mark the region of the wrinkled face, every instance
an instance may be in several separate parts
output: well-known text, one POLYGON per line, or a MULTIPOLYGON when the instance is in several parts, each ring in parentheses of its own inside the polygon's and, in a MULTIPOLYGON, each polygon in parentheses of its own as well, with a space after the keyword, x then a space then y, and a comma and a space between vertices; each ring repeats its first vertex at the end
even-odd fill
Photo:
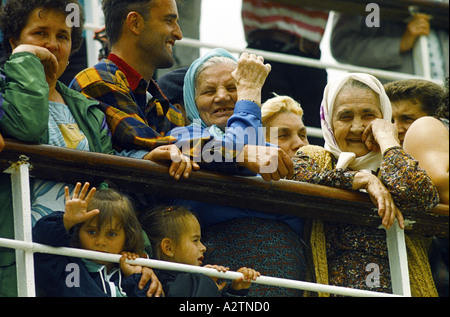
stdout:
POLYGON ((199 113, 200 117, 207 126, 216 125, 224 131, 228 120, 233 115, 235 104, 237 101, 237 93, 236 86, 231 74, 237 66, 224 63, 212 65, 206 68, 199 74, 196 85, 196 95, 195 100, 199 113))
POLYGON ((202 266, 204 257, 203 255, 207 248, 200 242, 201 236, 201 229, 199 223, 195 217, 190 217, 186 219, 187 223, 186 225, 187 229, 182 235, 180 239, 174 248, 174 255, 172 259, 174 262, 198 266, 202 266))
POLYGON ((397 128, 399 136, 399 140, 402 145, 407 131, 413 122, 421 117, 429 115, 423 109, 420 102, 415 103, 411 100, 400 100, 402 101, 391 102, 393 112, 392 117, 392 121, 397 128))
POLYGON ((145 22, 145 27, 138 43, 139 47, 148 57, 148 61, 152 63, 155 68, 168 68, 174 65, 173 54, 173 47, 177 40, 181 40, 183 36, 179 25, 178 24, 178 12, 176 2, 173 0, 156 0, 150 9, 150 17, 145 22))
POLYGON ((307 131, 300 116, 291 112, 285 112, 275 115, 266 125, 266 138, 269 143, 276 144, 288 154, 290 158, 294 157, 299 148, 309 144, 307 137, 307 131), (277 128, 277 130, 271 130, 271 128, 277 128))
POLYGON ((11 39, 10 42, 13 50, 18 46, 22 44, 36 45, 48 49, 57 59, 59 65, 56 78, 59 78, 64 72, 67 66, 71 52, 72 46, 71 34, 72 28, 66 24, 66 16, 62 12, 51 10, 44 10, 40 8, 36 8, 30 15, 27 22, 20 35, 19 39, 11 39))
MULTIPOLYGON (((97 227, 97 216, 93 220, 84 222, 79 231, 79 236, 81 248, 88 250, 95 251, 117 254, 120 254, 125 246, 126 238, 125 232, 122 224, 116 217, 112 218, 111 222, 105 222, 99 231, 97 227)), ((95 261, 100 264, 110 264, 106 263, 95 261)))
POLYGON ((332 117, 332 127, 334 132, 334 136, 339 147, 344 152, 351 152, 355 153, 357 158, 370 152, 362 140, 362 135, 369 123, 375 119, 379 118, 383 118, 381 111, 379 98, 376 93, 370 90, 358 88, 346 88, 339 93, 335 101, 335 105, 332 117))

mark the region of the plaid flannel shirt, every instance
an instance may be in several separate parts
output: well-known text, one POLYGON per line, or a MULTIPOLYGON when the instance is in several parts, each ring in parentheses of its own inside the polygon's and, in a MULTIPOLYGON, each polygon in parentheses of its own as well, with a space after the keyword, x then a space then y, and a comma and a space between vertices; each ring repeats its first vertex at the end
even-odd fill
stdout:
POLYGON ((116 55, 110 54, 109 58, 101 60, 98 64, 79 73, 72 82, 70 87, 93 99, 99 101, 101 109, 105 112, 113 138, 114 145, 117 150, 130 150, 135 149, 152 150, 158 146, 176 143, 176 138, 165 135, 174 128, 185 125, 185 120, 181 111, 170 103, 153 79, 148 84, 140 74, 116 55))

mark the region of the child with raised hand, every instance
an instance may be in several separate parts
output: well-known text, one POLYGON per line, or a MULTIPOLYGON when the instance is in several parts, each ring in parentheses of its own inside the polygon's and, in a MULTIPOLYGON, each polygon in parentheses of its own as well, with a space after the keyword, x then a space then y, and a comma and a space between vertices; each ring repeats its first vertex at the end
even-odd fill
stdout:
POLYGON ((72 297, 76 296, 91 297, 104 297, 145 296, 149 294, 160 295, 162 290, 161 286, 152 270, 126 263, 126 259, 136 259, 138 255, 144 253, 144 240, 142 230, 130 200, 122 194, 103 183, 98 191, 94 188, 89 190, 90 185, 86 182, 82 188, 81 183, 77 183, 71 198, 68 187, 65 187, 65 212, 55 212, 40 219, 33 230, 33 238, 35 242, 58 247, 72 247, 95 251, 118 254, 122 254, 120 264, 63 256, 44 254, 35 254, 36 283, 38 296, 53 296, 72 297), (146 276, 143 288, 141 279, 144 272, 146 276), (153 283, 147 283, 150 277, 153 283))
MULTIPOLYGON (((199 222, 192 212, 182 207, 158 207, 142 216, 141 223, 150 240, 152 247, 154 258, 160 260, 198 266, 202 266, 206 248, 201 242, 201 230, 199 222)), ((164 292, 167 297, 208 297, 231 296, 243 296, 247 295, 252 280, 256 280, 260 273, 250 268, 243 267, 236 271, 243 274, 243 277, 233 280, 231 284, 224 283, 216 284, 217 280, 199 273, 189 273, 173 271, 159 270, 154 270, 162 284, 164 292)), ((229 268, 217 265, 205 265, 205 267, 214 268, 221 272, 227 272, 229 268)))

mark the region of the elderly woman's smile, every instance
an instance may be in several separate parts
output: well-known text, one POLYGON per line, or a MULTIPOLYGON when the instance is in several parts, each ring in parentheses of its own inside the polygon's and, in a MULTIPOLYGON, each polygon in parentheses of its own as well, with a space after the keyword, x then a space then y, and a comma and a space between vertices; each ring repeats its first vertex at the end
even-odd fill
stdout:
POLYGON ((373 92, 367 89, 353 88, 348 88, 341 91, 338 95, 335 102, 335 108, 332 119, 334 134, 336 141, 340 149, 345 152, 351 152, 355 153, 357 157, 363 156, 369 152, 368 148, 362 140, 362 135, 369 123, 378 118, 382 118, 379 97, 373 92))
POLYGON ((228 119, 233 115, 235 104, 237 101, 237 92, 235 83, 231 75, 231 73, 235 70, 236 66, 231 64, 216 64, 208 67, 203 70, 198 77, 195 101, 196 102, 200 117, 207 126, 216 125, 223 130, 225 129, 228 119))
POLYGON ((219 107, 214 110, 212 114, 218 118, 225 116, 226 116, 229 118, 234 112, 234 106, 225 106, 223 107, 219 107))

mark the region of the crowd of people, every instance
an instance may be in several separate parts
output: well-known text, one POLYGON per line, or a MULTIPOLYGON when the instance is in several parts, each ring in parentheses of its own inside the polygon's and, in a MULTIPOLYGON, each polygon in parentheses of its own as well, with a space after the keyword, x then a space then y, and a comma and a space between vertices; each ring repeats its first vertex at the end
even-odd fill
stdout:
MULTIPOLYGON (((302 68, 288 69, 298 77, 288 78, 291 89, 280 79, 289 71, 254 54, 243 53, 237 58, 222 48, 212 49, 185 68, 177 69, 156 81, 152 78, 157 70, 174 66, 173 47, 182 37, 176 0, 102 0, 110 51, 108 57, 77 74, 68 87, 59 80, 68 66, 70 57, 83 43, 83 27, 67 24, 67 4, 79 4, 78 0, 9 0, 0 9, 0 28, 3 48, 7 57, 0 74, 0 153, 5 146, 4 137, 23 141, 147 160, 168 166, 168 174, 176 181, 202 169, 243 176, 259 176, 265 181, 288 179, 367 193, 377 210, 381 225, 388 229, 395 224, 405 228, 404 215, 428 212, 439 203, 448 204, 448 82, 443 86, 424 80, 407 80, 384 83, 370 74, 350 73, 338 79, 324 77, 322 72, 302 68), (305 124, 314 120, 321 126, 324 139, 323 146, 309 141, 305 124), (176 103, 167 98, 159 83, 179 99, 176 103)), ((119 264, 46 254, 35 254, 36 289, 39 296, 156 296, 192 297, 205 296, 315 296, 305 292, 250 283, 262 275, 392 293, 385 231, 361 226, 263 212, 189 200, 149 193, 144 198, 106 181, 100 184, 71 184, 31 178, 31 212, 34 241, 57 247, 67 246, 122 255, 119 264), (227 284, 200 274, 174 272, 128 264, 126 260, 147 257, 165 261, 208 267, 223 272, 235 269, 243 276, 227 284), (80 268, 80 287, 71 288, 65 283, 68 263, 76 263, 80 268), (374 288, 366 283, 366 266, 375 262, 380 268, 379 282, 374 288)), ((243 12, 249 47, 260 48, 269 47, 301 56, 320 57, 319 45, 329 13, 310 9, 294 9, 253 0, 244 0, 243 12), (280 16, 279 27, 267 28, 268 14, 280 16), (302 20, 320 24, 313 31, 298 26, 302 20), (296 32, 290 32, 286 22, 297 25, 296 32), (285 20, 290 15, 298 16, 297 20, 285 20)), ((448 296, 448 239, 407 232, 406 238, 412 296, 448 296)), ((14 239, 11 179, 3 172, 0 177, 0 237, 14 239)), ((0 296, 16 296, 16 267, 14 249, 0 249, 0 296)))

